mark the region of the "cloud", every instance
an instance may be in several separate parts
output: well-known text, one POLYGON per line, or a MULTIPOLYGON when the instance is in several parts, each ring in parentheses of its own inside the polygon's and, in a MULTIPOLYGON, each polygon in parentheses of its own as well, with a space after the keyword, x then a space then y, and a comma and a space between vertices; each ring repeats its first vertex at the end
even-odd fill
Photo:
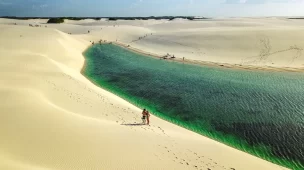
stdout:
POLYGON ((41 8, 47 8, 49 6, 47 4, 43 4, 43 5, 38 6, 41 8))
POLYGON ((143 2, 143 0, 138 0, 136 1, 130 5, 130 8, 134 8, 139 5, 139 4, 143 2))
POLYGON ((0 0, 0 5, 3 6, 12 5, 14 3, 10 2, 4 0, 0 0))
POLYGON ((265 0, 225 0, 224 3, 227 4, 250 4, 248 3, 253 4, 257 4, 264 3, 267 1, 265 0))
POLYGON ((273 3, 300 3, 304 2, 304 0, 224 0, 223 3, 226 4, 258 4, 273 3))
POLYGON ((46 4, 41 4, 39 5, 32 5, 32 9, 43 9, 48 7, 50 5, 46 4))

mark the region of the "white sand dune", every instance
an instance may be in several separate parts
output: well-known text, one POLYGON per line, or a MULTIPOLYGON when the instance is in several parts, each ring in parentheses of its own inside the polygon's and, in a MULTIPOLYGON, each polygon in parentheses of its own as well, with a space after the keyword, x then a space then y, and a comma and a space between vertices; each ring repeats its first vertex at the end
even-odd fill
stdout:
MULTIPOLYGON (((172 124, 153 116, 151 118, 151 126, 144 126, 138 125, 141 121, 141 109, 94 85, 80 73, 84 63, 83 51, 90 45, 90 41, 96 41, 100 39, 115 40, 118 36, 120 42, 127 43, 137 37, 151 32, 156 33, 156 37, 148 37, 142 41, 132 43, 135 47, 155 53, 172 52, 180 55, 185 54, 189 58, 197 59, 190 49, 194 47, 207 48, 217 61, 222 58, 224 62, 232 62, 238 60, 238 56, 231 56, 231 61, 224 54, 229 51, 228 39, 239 40, 242 36, 253 37, 252 33, 245 30, 240 33, 243 35, 236 35, 238 27, 230 30, 213 31, 201 30, 196 31, 176 30, 180 37, 174 35, 174 31, 170 32, 170 23, 163 22, 144 26, 121 25, 117 28, 106 26, 82 26, 80 21, 76 26, 75 23, 58 25, 49 25, 35 28, 27 26, 34 21, 23 21, 0 19, 0 117, 0 169, 15 170, 38 170, 117 169, 182 169, 207 169, 218 170, 235 168, 236 170, 277 169, 285 169, 192 132, 172 124), (202 40, 210 35, 209 47, 199 46, 208 41, 192 41, 191 38, 197 37, 202 40), (185 48, 169 41, 181 41, 192 46, 185 48), (215 42, 216 37, 219 41, 223 41, 222 45, 215 42), (158 29, 168 29, 158 33, 158 29), (87 29, 93 30, 89 35, 87 29), (214 51, 210 50, 216 46, 214 51), (219 51, 223 47, 223 52, 219 51)), ((299 28, 293 28, 293 31, 283 30, 286 43, 291 43, 289 36, 293 36, 297 33, 303 35, 299 28)), ((241 54, 245 54, 250 45, 246 44, 239 49, 241 54)), ((262 32, 278 40, 274 32, 266 30, 262 32)), ((303 45, 298 37, 297 45, 303 45)), ((239 53, 230 50, 230 55, 239 53)), ((281 47, 285 45, 277 45, 274 49, 281 47)), ((234 42, 241 46, 241 42, 234 42)), ((302 60, 298 60, 294 66, 302 60)), ((248 52, 254 54, 253 50, 248 52)))
POLYGON ((251 66, 268 68, 268 67, 296 69, 303 71, 304 67, 304 43, 303 39, 304 35, 304 20, 293 20, 272 18, 268 19, 263 18, 259 19, 242 19, 223 19, 199 21, 192 21, 180 20, 169 22, 160 22, 152 24, 146 24, 133 26, 135 21, 129 21, 128 25, 116 25, 115 27, 101 26, 102 30, 97 30, 92 27, 92 35, 95 35, 89 40, 96 41, 99 39, 106 39, 110 41, 117 41, 152 54, 160 55, 171 54, 178 58, 185 58, 189 60, 193 60, 231 65, 241 65, 245 67, 251 66), (141 39, 138 37, 144 37, 141 39))

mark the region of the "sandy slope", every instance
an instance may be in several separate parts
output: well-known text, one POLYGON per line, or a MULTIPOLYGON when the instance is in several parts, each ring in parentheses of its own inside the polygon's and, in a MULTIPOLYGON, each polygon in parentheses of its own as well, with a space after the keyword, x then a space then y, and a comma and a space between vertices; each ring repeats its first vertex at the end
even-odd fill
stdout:
MULTIPOLYGON (((115 169, 149 169, 153 170, 160 169, 210 169, 214 170, 234 168, 238 170, 275 169, 283 169, 283 168, 216 142, 152 116, 152 126, 139 126, 141 110, 114 95, 95 86, 79 73, 84 62, 82 53, 96 36, 106 34, 101 31, 93 32, 89 34, 80 32, 86 30, 78 25, 67 24, 61 25, 55 30, 56 25, 48 25, 48 28, 42 27, 36 28, 30 27, 26 24, 10 25, 10 23, 19 22, 0 19, 0 30, 0 127, 0 169, 40 170, 115 169), (64 29, 70 32, 79 32, 71 35, 62 32, 57 29, 64 29)), ((104 27, 103 31, 107 32, 109 40, 115 38, 115 34, 122 36, 124 41, 152 30, 137 26, 122 26, 115 29, 104 27)), ((91 29, 98 26, 82 26, 91 29)))
POLYGON ((149 53, 162 56, 168 53, 180 59, 184 57, 186 60, 197 61, 202 61, 206 63, 217 63, 223 65, 248 67, 277 68, 304 71, 304 20, 292 20, 284 18, 233 18, 231 19, 211 19, 199 21, 191 21, 179 19, 172 21, 161 20, 135 21, 107 21, 103 19, 99 21, 91 20, 72 21, 66 20, 65 24, 45 24, 47 20, 37 20, 21 21, 2 19, 0 23, 24 25, 41 23, 40 25, 54 28, 92 42, 103 40, 118 42, 149 53))
MULTIPOLYGON (((102 30, 95 30, 98 24, 86 24, 85 26, 92 29, 91 35, 95 35, 90 40, 106 39, 112 41, 117 41, 148 52, 159 55, 172 54, 179 58, 185 57, 186 59, 235 65, 262 67, 293 68, 304 69, 304 20, 298 20, 279 19, 275 18, 265 19, 224 19, 200 21, 190 21, 180 20, 169 22, 162 22, 146 24, 143 22, 139 25, 133 24, 137 21, 128 21, 128 23, 117 22, 121 25, 111 26, 99 24, 99 26, 102 30), (138 37, 145 37, 139 40, 138 37)), ((99 23, 109 23, 104 21, 99 23)))

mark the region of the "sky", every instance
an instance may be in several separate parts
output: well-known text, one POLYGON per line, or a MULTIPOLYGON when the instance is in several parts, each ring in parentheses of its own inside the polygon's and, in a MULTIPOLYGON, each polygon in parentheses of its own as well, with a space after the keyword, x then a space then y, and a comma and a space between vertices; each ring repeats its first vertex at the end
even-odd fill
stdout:
POLYGON ((134 16, 185 16, 224 17, 249 17, 272 16, 304 16, 304 0, 0 0, 0 16, 11 16, 34 17, 56 17, 63 16, 86 17, 104 17, 123 16, 127 17, 134 16))

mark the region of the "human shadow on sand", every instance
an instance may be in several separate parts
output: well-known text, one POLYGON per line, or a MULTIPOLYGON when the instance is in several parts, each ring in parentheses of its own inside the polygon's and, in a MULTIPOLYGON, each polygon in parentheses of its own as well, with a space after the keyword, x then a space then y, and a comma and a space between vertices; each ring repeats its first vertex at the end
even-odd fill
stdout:
POLYGON ((132 124, 122 124, 120 125, 129 126, 143 126, 147 124, 139 123, 134 123, 132 124))

